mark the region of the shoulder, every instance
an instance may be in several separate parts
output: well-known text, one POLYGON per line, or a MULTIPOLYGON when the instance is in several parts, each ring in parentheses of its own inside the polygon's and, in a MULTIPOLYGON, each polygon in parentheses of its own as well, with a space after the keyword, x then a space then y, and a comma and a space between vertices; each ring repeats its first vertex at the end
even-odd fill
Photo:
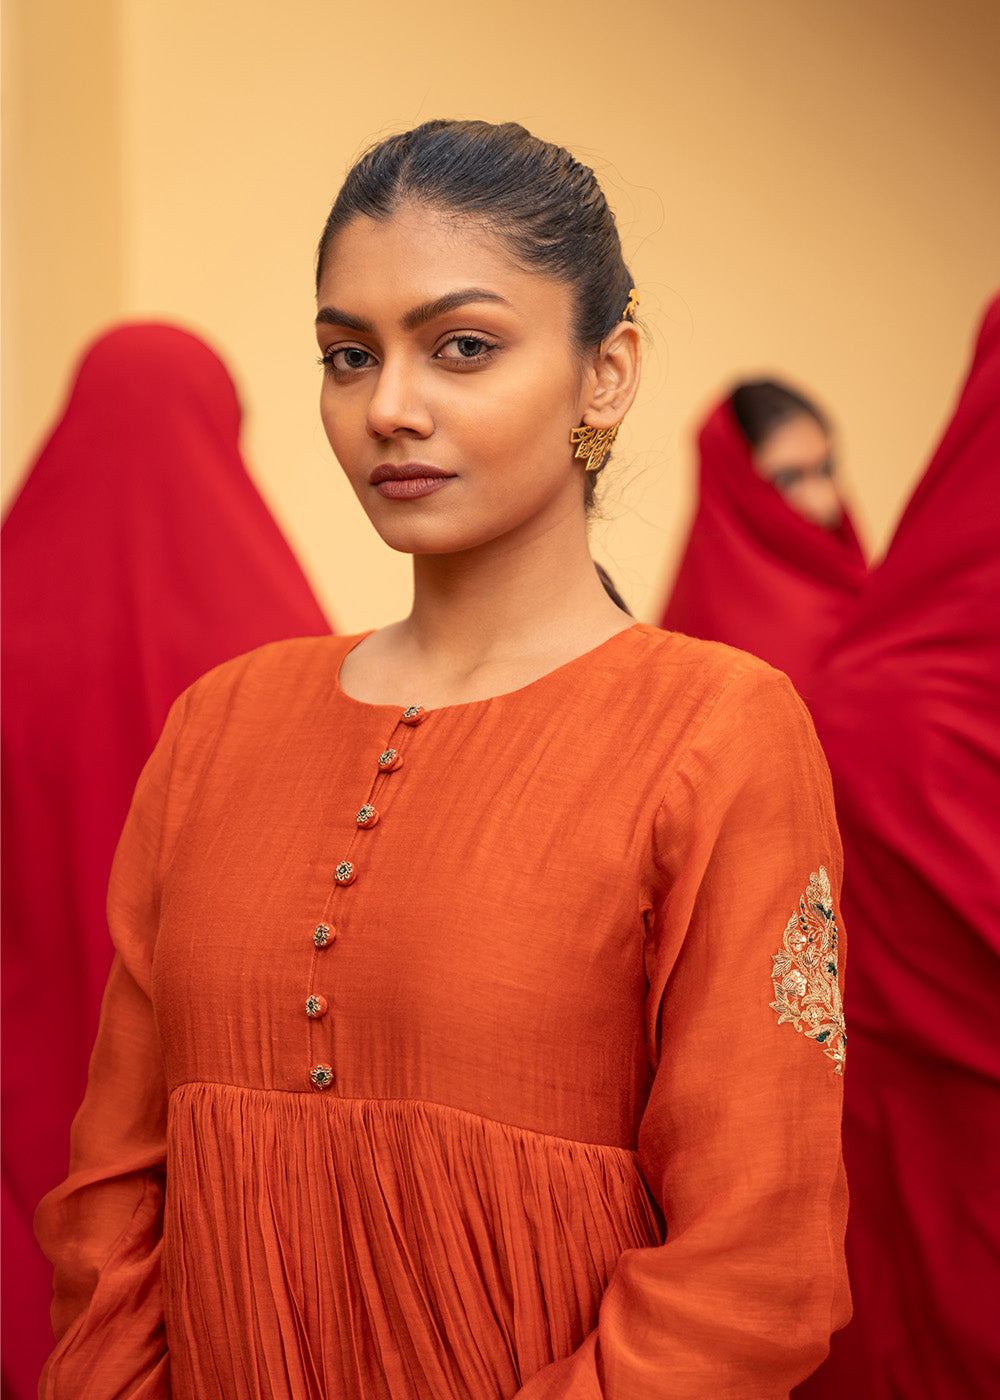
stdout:
POLYGON ((723 644, 703 641, 641 625, 629 640, 651 716, 659 711, 662 730, 673 733, 675 762, 671 766, 674 787, 732 792, 744 786, 776 783, 813 786, 825 799, 829 789, 829 772, 810 714, 788 677, 757 657, 723 644))
POLYGON ((233 705, 252 706, 263 714, 275 709, 283 713, 301 703, 309 703, 319 695, 327 696, 335 689, 342 659, 364 634, 353 636, 323 636, 296 638, 272 642, 224 662, 205 674, 192 684, 178 702, 190 720, 199 715, 207 717, 220 710, 230 710, 233 705))
POLYGON ((172 707, 155 751, 159 761, 175 769, 199 770, 224 746, 250 748, 300 728, 306 717, 327 714, 338 689, 338 673, 344 656, 360 637, 327 635, 275 641, 228 660, 203 675, 182 693, 172 707))
POLYGON ((618 663, 628 680, 627 689, 640 691, 651 710, 672 714, 690 737, 713 719, 754 709, 764 714, 771 710, 780 715, 806 716, 805 707, 787 676, 757 657, 722 643, 700 640, 645 624, 637 624, 621 635, 618 663))

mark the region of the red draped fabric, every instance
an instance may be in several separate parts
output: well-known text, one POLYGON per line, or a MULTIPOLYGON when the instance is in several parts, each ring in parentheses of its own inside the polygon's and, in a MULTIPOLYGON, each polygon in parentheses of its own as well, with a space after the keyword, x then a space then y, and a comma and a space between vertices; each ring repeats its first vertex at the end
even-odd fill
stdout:
POLYGON ((845 1149, 852 1199, 848 1247, 856 1320, 834 1339, 830 1360, 795 1394, 813 1400, 861 1396, 868 1400, 996 1400, 1000 1390, 1000 502, 1000 296, 989 307, 954 415, 855 614, 811 690, 812 710, 832 768, 845 849, 844 915, 851 939, 845 1008, 851 1040, 846 1078, 845 1149))
POLYGON ((297 562, 243 466, 238 445, 241 413, 233 383, 219 359, 196 337, 166 325, 122 326, 99 339, 82 358, 65 411, 15 501, 2 528, 3 964, 3 1164, 3 1397, 31 1397, 53 1340, 48 1320, 50 1270, 32 1236, 31 1221, 38 1199, 67 1174, 69 1124, 81 1100, 111 951, 104 910, 111 859, 136 780, 175 697, 203 671, 269 640, 330 630, 297 562))
POLYGON ((840 528, 832 532, 802 517, 754 469, 751 450, 727 398, 710 413, 699 432, 699 500, 690 533, 661 626, 697 637, 724 642, 755 654, 788 674, 798 688, 840 625, 861 588, 866 564, 852 524, 845 512, 840 528))

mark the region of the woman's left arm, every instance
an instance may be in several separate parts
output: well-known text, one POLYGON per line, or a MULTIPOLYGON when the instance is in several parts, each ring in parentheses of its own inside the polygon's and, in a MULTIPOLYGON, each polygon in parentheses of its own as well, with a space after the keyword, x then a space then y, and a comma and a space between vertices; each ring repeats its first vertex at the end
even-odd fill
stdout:
POLYGON ((847 1199, 840 1149, 844 1031, 839 985, 844 949, 836 911, 842 863, 827 767, 805 708, 784 675, 750 662, 741 664, 690 744, 664 799, 657 824, 657 895, 647 912, 647 1032, 654 1082, 638 1135, 640 1164, 666 1221, 666 1243, 621 1257, 602 1299, 598 1326, 572 1356, 543 1369, 518 1392, 518 1400, 706 1400, 778 1400, 823 1361, 831 1331, 847 1323, 850 1307, 843 1246, 847 1199))

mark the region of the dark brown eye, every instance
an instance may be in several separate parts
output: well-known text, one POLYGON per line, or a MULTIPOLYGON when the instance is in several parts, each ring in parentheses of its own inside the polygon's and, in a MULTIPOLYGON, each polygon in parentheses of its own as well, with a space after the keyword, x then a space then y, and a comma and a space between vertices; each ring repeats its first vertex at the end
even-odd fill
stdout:
POLYGON ((801 481, 802 474, 799 469, 788 468, 777 471, 772 479, 772 484, 776 490, 784 494, 794 489, 801 481))
POLYGON ((373 358, 369 352, 358 346, 345 346, 347 347, 331 348, 322 355, 321 362, 325 369, 332 374, 348 374, 366 369, 373 362, 373 358))
POLYGON ((451 367, 477 366, 488 362, 498 349, 497 344, 477 335, 467 334, 458 334, 450 337, 439 349, 436 358, 447 363, 451 367))

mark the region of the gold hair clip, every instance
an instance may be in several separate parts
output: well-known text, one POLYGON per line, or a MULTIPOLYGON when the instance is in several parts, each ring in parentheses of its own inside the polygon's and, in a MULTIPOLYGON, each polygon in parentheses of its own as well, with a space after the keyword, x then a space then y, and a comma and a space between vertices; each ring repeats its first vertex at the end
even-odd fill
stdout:
POLYGON ((623 313, 622 319, 633 322, 640 303, 640 299, 636 289, 632 288, 629 292, 627 304, 623 313))

